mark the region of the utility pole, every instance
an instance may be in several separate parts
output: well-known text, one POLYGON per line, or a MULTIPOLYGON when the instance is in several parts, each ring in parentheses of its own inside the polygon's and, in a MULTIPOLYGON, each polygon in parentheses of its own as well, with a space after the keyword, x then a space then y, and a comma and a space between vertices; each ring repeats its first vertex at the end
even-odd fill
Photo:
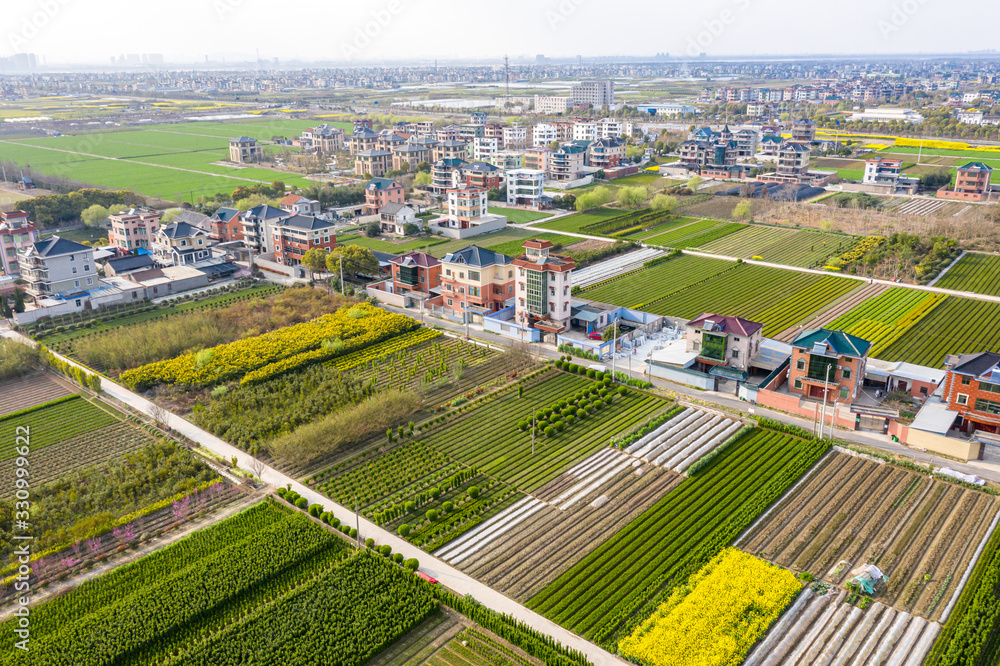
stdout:
POLYGON ((469 329, 469 314, 467 310, 463 312, 463 316, 465 325, 466 333, 466 340, 469 340, 470 336, 469 329))
POLYGON ((831 365, 827 364, 826 375, 824 390, 823 410, 822 411, 823 416, 820 425, 820 439, 822 439, 825 425, 826 408, 829 389, 829 377, 831 365))
POLYGON ((616 349, 617 329, 617 315, 613 325, 613 334, 611 354, 612 356, 612 382, 616 382, 615 371, 615 353, 616 349))

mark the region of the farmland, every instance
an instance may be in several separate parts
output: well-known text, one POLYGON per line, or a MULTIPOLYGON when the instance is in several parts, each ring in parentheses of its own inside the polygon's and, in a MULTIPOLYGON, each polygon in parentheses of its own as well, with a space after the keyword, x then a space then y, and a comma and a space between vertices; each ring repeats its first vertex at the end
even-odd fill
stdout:
POLYGON ((659 501, 529 600, 529 606, 565 627, 601 644, 615 645, 648 617, 679 585, 718 554, 821 456, 827 445, 760 428, 725 450, 705 472, 685 480, 659 501))
POLYGON ((589 300, 635 308, 658 301, 674 293, 736 267, 733 262, 717 259, 711 259, 689 256, 682 256, 662 263, 656 266, 623 275, 600 283, 583 291, 581 296, 589 300))
POLYGON ((861 286, 861 282, 847 278, 795 272, 769 267, 744 264, 668 296, 647 306, 647 310, 653 313, 690 319, 704 312, 722 312, 743 317, 764 324, 764 335, 769 336, 780 332, 810 317, 832 302, 861 286))
POLYGON ((927 478, 904 469, 838 453, 830 453, 817 468, 738 544, 741 549, 797 571, 807 571, 817 577, 842 586, 849 578, 851 570, 862 564, 873 564, 890 577, 886 590, 877 597, 884 604, 926 619, 938 619, 958 585, 964 571, 1000 505, 994 496, 927 478))
POLYGON ((902 361, 939 368, 948 354, 968 353, 972 350, 988 350, 997 348, 1000 343, 1000 328, 994 325, 1000 318, 1000 303, 953 296, 947 296, 941 303, 909 329, 895 342, 886 348, 879 358, 888 361, 902 361))
POLYGON ((99 429, 116 421, 115 417, 78 395, 73 395, 55 399, 47 403, 5 416, 0 421, 0 461, 15 457, 16 428, 18 434, 23 434, 27 430, 30 437, 30 445, 33 453, 61 441, 99 429))
POLYGON ((535 211, 490 206, 488 210, 489 214, 501 215, 506 216, 509 224, 522 224, 544 219, 550 217, 552 213, 547 213, 535 211))
POLYGON ((0 392, 4 397, 3 403, 0 407, 0 415, 15 412, 48 402, 67 395, 76 390, 72 385, 53 374, 45 373, 38 373, 22 377, 10 378, 0 381, 0 392))
POLYGON ((576 233, 588 233, 580 229, 584 226, 616 216, 622 215, 623 211, 610 208, 599 208, 583 213, 576 213, 550 220, 543 221, 532 225, 533 228, 576 233))
POLYGON ((675 249, 692 248, 698 248, 743 229, 743 225, 736 223, 705 219, 686 225, 676 227, 664 233, 650 237, 644 238, 646 244, 670 247, 675 249))
POLYGON ((737 436, 742 426, 741 422, 723 415, 689 407, 678 411, 654 430, 624 449, 625 453, 648 463, 680 473, 686 472, 692 465, 731 438, 737 436))
POLYGON ((943 294, 931 293, 900 287, 892 287, 873 298, 869 298, 833 321, 829 325, 832 329, 841 330, 871 342, 872 346, 870 353, 873 357, 884 358, 883 354, 891 345, 902 337, 946 298, 943 294))
POLYGON ((822 266, 829 257, 842 254, 854 243, 854 237, 813 231, 751 225, 746 225, 738 231, 706 244, 700 245, 702 250, 710 253, 743 258, 757 258, 768 262, 808 268, 822 266))
POLYGON ((943 288, 977 293, 996 296, 1000 296, 1000 255, 991 255, 971 253, 967 253, 936 282, 935 286, 943 288))
POLYGON ((210 195, 219 192, 230 192, 238 186, 278 181, 306 186, 311 183, 298 175, 264 168, 216 164, 228 159, 228 138, 243 134, 266 141, 274 135, 296 135, 306 128, 317 124, 314 120, 271 119, 228 123, 203 121, 180 124, 144 126, 140 129, 108 131, 54 137, 8 140, 2 141, 4 157, 20 164, 29 164, 38 171, 110 189, 128 189, 144 195, 179 202, 193 202, 203 194, 210 195))

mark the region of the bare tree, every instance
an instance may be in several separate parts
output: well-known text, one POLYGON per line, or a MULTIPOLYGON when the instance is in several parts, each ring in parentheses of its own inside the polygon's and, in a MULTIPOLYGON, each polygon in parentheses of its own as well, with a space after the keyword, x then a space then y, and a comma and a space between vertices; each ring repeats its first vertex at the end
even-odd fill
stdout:
POLYGON ((252 457, 251 461, 249 466, 251 471, 257 476, 258 480, 262 482, 262 472, 266 469, 266 465, 263 461, 256 457, 252 457))
POLYGON ((147 413, 158 427, 164 430, 169 430, 168 417, 168 412, 161 406, 151 402, 147 409, 147 413))

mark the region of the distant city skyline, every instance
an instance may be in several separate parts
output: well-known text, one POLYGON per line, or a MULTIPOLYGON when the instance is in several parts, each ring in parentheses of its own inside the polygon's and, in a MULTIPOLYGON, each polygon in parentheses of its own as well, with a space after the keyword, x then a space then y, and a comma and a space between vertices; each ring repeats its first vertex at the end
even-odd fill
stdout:
POLYGON ((948 4, 929 0, 844 0, 835 6, 823 7, 785 0, 717 0, 701 3, 655 3, 622 6, 622 16, 609 15, 609 5, 587 0, 510 0, 486 14, 481 6, 452 0, 417 3, 410 0, 370 0, 347 4, 297 0, 269 3, 258 0, 179 0, 139 3, 128 0, 34 0, 4 7, 0 57, 33 52, 48 65, 112 65, 112 59, 125 54, 158 54, 169 64, 249 60, 319 62, 352 63, 497 60, 507 53, 515 60, 532 59, 538 54, 557 59, 584 57, 633 57, 667 53, 672 57, 693 57, 823 55, 963 54, 995 48, 993 28, 1000 16, 1000 6, 979 1, 974 22, 948 4))

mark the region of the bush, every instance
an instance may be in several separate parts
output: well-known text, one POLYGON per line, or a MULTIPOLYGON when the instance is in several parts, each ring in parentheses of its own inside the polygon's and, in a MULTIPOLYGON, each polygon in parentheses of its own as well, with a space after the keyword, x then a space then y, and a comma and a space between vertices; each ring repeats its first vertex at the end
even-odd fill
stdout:
POLYGON ((330 521, 332 516, 332 512, 324 512, 320 515, 320 519, 325 525, 330 525, 330 521))
POLYGON ((392 559, 396 564, 400 564, 403 562, 404 556, 400 553, 396 553, 392 555, 392 559))
POLYGON ((549 426, 544 429, 544 433, 547 437, 551 437, 555 435, 556 433, 556 428, 552 426, 549 426))
POLYGON ((591 379, 595 379, 596 373, 593 369, 587 369, 586 372, 586 376, 591 379))
POLYGON ((410 524, 404 523, 398 527, 398 533, 405 538, 410 534, 411 529, 410 524))
POLYGON ((416 502, 411 500, 412 501, 406 501, 403 506, 404 506, 404 512, 409 513, 415 510, 417 506, 416 502))
POLYGON ((560 420, 555 423, 554 427, 558 432, 562 432, 565 428, 565 422, 561 420, 560 420))
POLYGON ((467 490, 467 494, 470 498, 475 499, 479 497, 481 490, 478 486, 470 486, 467 490))
POLYGON ((297 508, 302 509, 307 509, 309 505, 308 499, 303 497, 299 497, 299 498, 295 500, 294 504, 297 508))
POLYGON ((567 425, 569 425, 575 422, 576 418, 576 416, 572 414, 570 414, 565 417, 565 421, 567 425))
POLYGON ((429 522, 435 522, 439 517, 439 511, 436 509, 429 509, 425 514, 425 516, 429 522))
POLYGON ((619 387, 618 391, 618 395, 623 397, 627 394, 627 390, 626 387, 619 387))
POLYGON ((319 518, 323 511, 323 506, 317 503, 309 506, 308 508, 308 512, 311 516, 319 518))
POLYGON ((340 526, 340 520, 331 514, 330 520, 329 523, 331 526, 336 527, 340 526))
POLYGON ((373 538, 369 538, 365 540, 365 544, 366 548, 370 549, 374 547, 375 543, 374 539, 373 538))
POLYGON ((408 558, 403 563, 403 567, 411 571, 415 571, 419 568, 419 564, 417 558, 408 558))
POLYGON ((428 490, 428 494, 432 499, 436 500, 440 496, 442 492, 440 488, 436 487, 433 487, 428 490))
POLYGON ((388 557, 392 551, 390 545, 386 544, 379 547, 378 550, 380 554, 384 557, 388 557))
POLYGON ((447 501, 442 504, 442 510, 446 513, 448 513, 452 511, 454 507, 453 503, 449 501, 447 501))
POLYGON ((352 538, 357 538, 358 534, 358 533, 357 529, 351 528, 349 531, 349 536, 352 538))

